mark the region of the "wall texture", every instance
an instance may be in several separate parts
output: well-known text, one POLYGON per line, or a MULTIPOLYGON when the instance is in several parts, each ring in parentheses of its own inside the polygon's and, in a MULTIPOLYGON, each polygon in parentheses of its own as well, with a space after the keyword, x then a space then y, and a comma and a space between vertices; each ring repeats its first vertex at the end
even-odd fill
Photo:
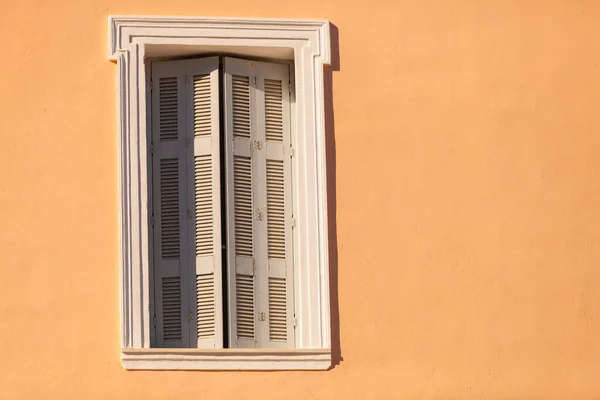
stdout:
POLYGON ((0 75, 0 398, 15 398, 293 398, 511 399, 600 398, 600 3, 592 1, 354 1, 280 1, 104 0, 40 2, 22 0, 5 4, 0 17, 2 52, 0 75), (107 60, 107 14, 145 14, 313 18, 328 18, 337 28, 339 59, 329 75, 328 146, 331 207, 335 365, 329 372, 126 372, 119 362, 116 95, 116 66, 107 60))

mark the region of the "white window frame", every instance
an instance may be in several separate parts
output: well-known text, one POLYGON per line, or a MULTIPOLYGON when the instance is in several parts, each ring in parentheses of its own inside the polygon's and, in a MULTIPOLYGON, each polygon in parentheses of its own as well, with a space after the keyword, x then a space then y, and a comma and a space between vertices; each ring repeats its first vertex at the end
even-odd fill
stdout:
POLYGON ((331 349, 326 176, 323 66, 331 64, 329 22, 320 20, 258 19, 147 16, 108 16, 109 58, 118 64, 118 116, 120 255, 121 353, 122 364, 127 369, 249 369, 256 370, 299 369, 328 369, 331 365, 331 349), (294 214, 296 222, 294 234, 295 306, 297 322, 295 333, 296 350, 255 349, 229 349, 213 350, 191 349, 151 349, 150 282, 151 249, 149 237, 147 109, 148 91, 145 61, 148 54, 156 55, 165 50, 173 57, 180 48, 201 49, 205 52, 234 51, 271 54, 283 48, 293 54, 295 91, 295 99, 292 105, 292 124, 294 214))

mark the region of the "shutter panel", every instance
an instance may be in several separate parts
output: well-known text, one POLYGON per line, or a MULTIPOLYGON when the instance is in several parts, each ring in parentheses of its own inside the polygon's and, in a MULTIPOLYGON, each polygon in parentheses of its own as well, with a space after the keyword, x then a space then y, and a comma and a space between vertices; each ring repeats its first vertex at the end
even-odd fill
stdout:
POLYGON ((186 95, 186 103, 188 134, 188 185, 191 189, 188 194, 188 204, 190 204, 189 244, 191 264, 191 278, 190 303, 195 305, 191 310, 191 346, 201 348, 223 348, 222 313, 221 216, 220 197, 219 102, 219 60, 217 56, 203 59, 187 60, 186 65, 188 80, 186 95))
POLYGON ((291 153, 289 89, 289 67, 285 65, 259 63, 259 87, 262 97, 259 101, 259 112, 264 125, 265 150, 264 154, 265 177, 262 189, 264 193, 266 211, 267 276, 262 285, 262 291, 266 294, 268 305, 267 321, 268 329, 264 334, 263 347, 294 348, 293 265, 291 240, 292 236, 291 165, 291 153))
POLYGON ((218 57, 204 59, 158 62, 152 64, 153 91, 152 95, 154 192, 154 246, 155 250, 154 287, 154 303, 156 318, 156 346, 161 347, 187 347, 222 348, 222 289, 221 254, 218 74, 218 57))
POLYGON ((189 347, 188 320, 184 315, 187 308, 187 289, 185 284, 187 272, 186 263, 186 221, 184 217, 187 205, 185 194, 186 179, 185 144, 185 101, 184 97, 185 85, 185 65, 182 61, 170 63, 153 63, 152 68, 153 91, 152 96, 152 117, 154 153, 153 157, 154 243, 154 303, 156 319, 156 347, 189 347))
POLYGON ((224 83, 226 106, 225 124, 226 136, 227 201, 228 241, 229 313, 229 347, 256 347, 256 296, 257 288, 255 276, 254 232, 255 228, 253 196, 254 176, 251 157, 251 125, 253 121, 251 104, 253 99, 251 93, 250 70, 242 66, 236 70, 230 70, 230 60, 226 58, 224 62, 225 74, 224 83))
POLYGON ((289 99, 289 67, 284 65, 225 58, 226 132, 228 171, 227 187, 228 191, 229 244, 230 308, 230 341, 232 347, 271 347, 294 348, 293 317, 293 270, 291 248, 291 179, 289 99))

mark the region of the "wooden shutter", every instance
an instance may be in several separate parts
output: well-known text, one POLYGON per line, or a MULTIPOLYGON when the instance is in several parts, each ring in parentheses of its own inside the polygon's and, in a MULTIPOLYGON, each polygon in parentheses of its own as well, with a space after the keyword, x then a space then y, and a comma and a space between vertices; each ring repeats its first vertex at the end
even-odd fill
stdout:
POLYGON ((265 200, 262 205, 266 208, 267 276, 261 288, 268 303, 267 318, 268 332, 264 332, 263 347, 294 347, 293 267, 291 239, 292 235, 291 170, 291 156, 289 104, 289 67, 281 65, 265 65, 261 63, 259 67, 260 75, 258 82, 259 91, 258 112, 264 122, 264 136, 260 135, 260 141, 264 140, 266 151, 262 153, 261 163, 265 162, 266 176, 261 187, 265 200))
POLYGON ((226 133, 228 218, 230 341, 231 347, 275 347, 294 348, 293 316, 293 274, 291 236, 292 209, 291 198, 291 163, 289 103, 289 67, 284 65, 225 58, 224 62, 225 82, 225 113, 226 133))
POLYGON ((186 315, 188 292, 185 284, 187 274, 186 261, 186 225, 185 214, 187 207, 185 192, 186 186, 185 133, 185 62, 174 62, 170 63, 153 63, 152 68, 152 92, 153 162, 154 246, 154 300, 157 347, 189 347, 189 332, 186 315))
POLYGON ((191 278, 192 286, 190 303, 194 305, 191 309, 192 347, 205 348, 223 348, 222 313, 222 288, 220 178, 219 81, 219 61, 217 57, 187 61, 187 75, 188 83, 186 95, 187 113, 187 124, 189 133, 188 162, 188 202, 192 205, 190 212, 189 237, 191 265, 191 278))
POLYGON ((218 78, 218 57, 204 59, 158 62, 152 63, 152 98, 154 201, 154 306, 156 317, 156 347, 187 347, 222 348, 222 310, 220 200, 219 123, 218 78))

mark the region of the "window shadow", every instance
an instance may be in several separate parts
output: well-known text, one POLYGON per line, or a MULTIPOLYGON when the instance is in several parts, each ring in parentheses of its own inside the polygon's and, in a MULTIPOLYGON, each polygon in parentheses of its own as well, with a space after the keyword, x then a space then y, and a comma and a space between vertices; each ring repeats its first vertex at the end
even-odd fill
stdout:
POLYGON ((338 294, 339 290, 338 283, 338 263, 336 195, 336 156, 335 133, 335 124, 333 100, 333 72, 340 71, 339 41, 338 28, 330 22, 331 56, 331 65, 324 67, 325 132, 326 150, 327 188, 329 253, 330 283, 331 342, 332 360, 332 369, 343 361, 340 336, 340 319, 338 294))

